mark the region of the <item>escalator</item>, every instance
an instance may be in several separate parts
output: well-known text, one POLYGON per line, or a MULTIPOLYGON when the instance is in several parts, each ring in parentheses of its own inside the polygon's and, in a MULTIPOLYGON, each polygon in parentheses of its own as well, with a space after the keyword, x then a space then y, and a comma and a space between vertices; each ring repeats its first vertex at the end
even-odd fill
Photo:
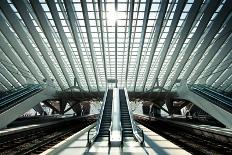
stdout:
POLYGON ((178 98, 181 99, 187 100, 191 102, 216 119, 223 124, 228 128, 232 128, 232 104, 224 101, 216 95, 211 92, 208 90, 201 88, 201 86, 197 85, 188 85, 186 80, 182 80, 177 88, 177 90, 178 98))
POLYGON ((224 110, 229 112, 232 113, 232 100, 230 98, 223 95, 205 86, 201 85, 191 85, 190 88, 191 91, 204 98, 212 103, 217 106, 223 109, 224 110))
POLYGON ((121 117, 121 123, 123 131, 123 133, 122 131, 123 137, 133 137, 133 132, 131 123, 128 109, 125 93, 123 89, 121 89, 120 91, 119 89, 120 101, 121 117))
POLYGON ((108 90, 107 97, 105 102, 105 106, 104 108, 101 122, 99 132, 96 139, 97 140, 101 139, 103 137, 108 137, 109 135, 109 129, 111 124, 111 120, 112 106, 113 90, 108 90))
POLYGON ((142 130, 134 121, 128 106, 128 96, 126 90, 127 89, 121 89, 115 88, 112 90, 108 89, 108 93, 107 91, 104 96, 102 108, 100 112, 100 116, 96 125, 89 129, 88 134, 88 145, 90 146, 93 144, 95 147, 100 146, 105 142, 108 141, 108 145, 109 144, 113 146, 121 146, 125 140, 125 142, 130 141, 134 141, 134 137, 141 144, 145 143, 144 142, 144 135, 142 130), (97 130, 94 132, 92 132, 92 130, 97 130), (94 133, 94 134, 91 135, 91 133, 94 133))
POLYGON ((53 87, 49 87, 45 85, 35 84, 29 84, 31 85, 26 85, 15 89, 3 94, 0 98, 0 129, 5 127, 10 123, 32 108, 34 107, 41 102, 48 99, 52 99, 55 95, 56 91, 53 87))
POLYGON ((27 85, 23 87, 20 87, 14 90, 10 90, 9 92, 5 93, 5 95, 1 96, 0 101, 0 113, 1 113, 16 105, 21 102, 37 93, 43 90, 42 86, 41 85, 37 85, 33 84, 35 85, 27 85))
POLYGON ((220 99, 220 100, 229 104, 232 104, 232 98, 229 97, 225 95, 224 96, 225 92, 217 90, 214 88, 204 85, 201 85, 197 84, 199 85, 194 85, 194 86, 199 88, 205 92, 211 95, 212 97, 213 95, 216 99, 220 99))

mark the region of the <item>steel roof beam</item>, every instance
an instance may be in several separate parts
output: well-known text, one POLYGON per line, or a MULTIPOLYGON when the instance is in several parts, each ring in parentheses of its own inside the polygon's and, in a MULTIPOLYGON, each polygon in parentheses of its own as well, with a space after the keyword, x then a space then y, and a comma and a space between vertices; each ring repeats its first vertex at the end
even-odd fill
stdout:
POLYGON ((229 88, 232 84, 232 73, 231 75, 230 73, 229 78, 227 78, 223 84, 222 84, 220 89, 226 91, 228 87, 229 88))
POLYGON ((218 67, 217 65, 217 69, 215 73, 210 76, 210 77, 206 82, 207 85, 213 85, 214 82, 219 79, 219 78, 226 69, 231 65, 232 61, 232 53, 230 49, 230 54, 229 52, 226 58, 227 59, 226 63, 220 63, 218 67), (218 71, 219 69, 220 71, 220 72, 218 71))
POLYGON ((0 76, 1 82, 3 85, 5 87, 9 90, 13 87, 11 86, 9 81, 0 73, 0 76))
MULTIPOLYGON (((198 49, 195 55, 190 64, 190 65, 184 74, 182 79, 188 79, 188 78, 199 61, 205 52, 206 50, 210 45, 210 44, 214 37, 218 32, 223 24, 226 20, 229 14, 231 13, 232 9, 232 2, 231 0, 227 0, 225 4, 224 4, 222 8, 214 20, 214 21, 209 29, 209 30, 205 36, 203 41, 201 45, 198 49)), ((232 24, 232 18, 230 18, 230 22, 228 23, 232 24)), ((229 28, 230 31, 232 29, 230 28, 229 28)), ((214 46, 216 44, 215 42, 214 46)), ((231 27, 231 25, 229 26, 231 27)), ((228 31, 227 32, 228 34, 228 31)))
MULTIPOLYGON (((218 88, 220 89, 221 85, 225 82, 229 85, 231 83, 227 83, 226 81, 232 74, 232 68, 231 70, 232 65, 228 66, 227 65, 227 69, 225 69, 225 70, 220 76, 212 85, 213 87, 218 88)), ((229 62, 232 64, 232 61, 229 62)))
POLYGON ((160 32, 161 32, 164 19, 166 11, 168 4, 168 0, 162 0, 161 3, 160 9, 155 27, 154 38, 152 42, 153 42, 151 49, 149 58, 144 77, 143 86, 143 92, 145 88, 145 87, 148 77, 150 70, 154 55, 158 42, 160 36, 160 32))
MULTIPOLYGON (((97 2, 99 10, 100 29, 101 37, 101 43, 103 55, 103 64, 104 66, 105 80, 107 84, 107 77, 106 62, 106 53, 105 49, 104 36, 104 31, 103 27, 104 27, 102 20, 103 20, 102 13, 103 10, 102 7, 103 9, 102 4, 102 0, 98 0, 97 2)), ((94 13, 96 14, 96 10, 94 13)))
POLYGON ((48 53, 49 49, 48 48, 45 44, 38 32, 34 25, 32 20, 31 20, 29 12, 27 11, 28 9, 24 2, 22 2, 18 0, 13 0, 13 2, 16 8, 18 8, 19 13, 21 16, 27 28, 35 42, 35 43, 40 51, 51 72, 55 78, 55 79, 62 90, 64 90, 65 89, 64 84, 60 78, 59 74, 58 76, 58 71, 52 62, 52 61, 48 53))
POLYGON ((136 67, 134 68, 136 68, 135 75, 134 87, 133 89, 135 92, 138 77, 139 69, 141 60, 141 56, 143 51, 143 47, 146 33, 148 20, 149 16, 152 3, 152 1, 150 0, 146 0, 145 11, 143 21, 142 31, 140 39, 141 40, 140 42, 139 49, 137 55, 136 67))
POLYGON ((4 91, 3 92, 8 90, 0 81, 0 91, 4 91))
MULTIPOLYGON (((114 25, 115 23, 115 76, 116 82, 115 80, 116 89, 118 86, 116 85, 118 85, 117 70, 117 65, 118 67, 117 60, 117 52, 118 54, 117 49, 117 44, 118 46, 117 40, 118 36, 117 38, 118 33, 117 35, 117 31, 118 23, 117 25, 117 20, 116 18, 114 25)), ((115 11, 117 14, 118 8, 118 0, 115 0, 115 11)))
POLYGON ((15 87, 21 86, 20 85, 18 82, 13 76, 2 64, 1 62, 0 64, 0 73, 15 87))
POLYGON ((71 48, 68 42, 68 39, 63 29, 61 22, 59 18, 58 9, 57 11, 56 5, 54 1, 55 0, 46 0, 49 8, 51 12, 52 16, 58 31, 60 37, 64 47, 65 51, 66 54, 69 62, 70 63, 73 74, 77 79, 77 83, 80 88, 82 89, 81 82, 80 84, 80 79, 76 68, 75 65, 71 48))
POLYGON ((13 64, 1 49, 0 48, 1 54, 1 56, 2 60, 0 60, 3 66, 13 75, 15 79, 17 79, 18 82, 22 85, 26 84, 27 83, 25 78, 20 71, 21 70, 17 68, 14 63, 13 64))
POLYGON ((220 64, 220 62, 221 64, 224 58, 225 60, 225 57, 229 54, 232 49, 232 34, 229 39, 226 42, 222 48, 218 51, 216 56, 213 59, 210 64, 206 67, 205 72, 203 75, 202 73, 200 77, 199 78, 199 82, 197 83, 206 83, 207 79, 213 74, 215 74, 215 70, 217 73, 217 69, 220 64))
MULTIPOLYGON (((26 82, 23 84, 25 84, 31 80, 31 82, 35 82, 34 81, 30 79, 30 73, 19 59, 20 59, 16 53, 10 48, 7 42, 3 41, 2 37, 3 37, 1 33, 0 34, 0 46, 2 50, 8 59, 13 60, 12 62, 15 67, 17 68, 20 73, 20 75, 22 76, 22 80, 24 78, 26 78, 22 81, 26 82)), ((4 54, 2 57, 4 58, 4 54)), ((7 63, 6 65, 8 65, 7 63)))
POLYGON ((228 23, 227 23, 225 27, 221 32, 216 39, 215 43, 212 45, 208 51, 208 52, 203 60, 200 64, 198 68, 197 69, 196 73, 189 79, 190 83, 194 83, 202 73, 207 66, 213 59, 215 56, 216 58, 217 51, 218 53, 220 49, 226 41, 230 35, 231 34, 227 32, 232 32, 232 26, 231 28, 232 22, 232 17, 228 23))
POLYGON ((56 39, 52 33, 52 28, 49 23, 48 19, 47 19, 42 7, 39 1, 30 0, 31 5, 35 12, 35 14, 36 14, 40 24, 47 39, 57 60, 58 63, 65 78, 69 87, 73 86, 72 85, 72 83, 68 73, 65 67, 66 66, 67 66, 64 62, 60 53, 58 49, 57 45, 55 41, 56 39))
POLYGON ((180 33, 180 36, 178 42, 177 41, 176 46, 171 58, 167 66, 167 70, 165 72, 163 79, 161 79, 160 87, 164 87, 165 84, 168 78, 175 63, 183 45, 193 25, 195 18, 196 18, 202 4, 203 0, 197 0, 196 2, 195 0, 189 12, 183 27, 180 33))
POLYGON ((93 46, 93 44, 90 26, 88 12, 86 1, 87 0, 81 0, 82 11, 83 13, 84 19, 87 35, 90 51, 92 63, 93 71, 94 71, 94 75, 96 82, 96 84, 98 92, 99 92, 99 83, 97 75, 97 70, 96 66, 97 68, 95 53, 93 46))
POLYGON ((78 51, 78 56, 79 54, 81 64, 85 78, 87 83, 88 89, 90 92, 91 90, 89 79, 87 76, 88 73, 86 69, 84 60, 81 48, 79 41, 80 40, 78 36, 78 32, 76 26, 77 28, 75 13, 74 14, 74 9, 70 1, 69 0, 65 0, 64 3, 67 13, 69 21, 71 28, 75 43, 76 46, 78 51))
POLYGON ((44 77, 49 81, 51 82, 51 77, 50 79, 49 74, 47 70, 42 65, 42 63, 40 57, 35 49, 32 45, 28 36, 24 28, 20 22, 16 15, 6 1, 2 0, 4 1, 0 1, 0 6, 4 6, 5 7, 1 7, 3 12, 4 12, 5 16, 8 20, 12 26, 22 42, 24 46, 30 55, 33 59, 36 65, 39 69, 44 77))
POLYGON ((171 26, 167 35, 168 36, 165 40, 165 42, 163 46, 162 51, 159 53, 161 53, 160 60, 156 63, 158 63, 158 66, 153 77, 152 88, 154 87, 155 83, 155 79, 158 78, 160 72, 164 62, 166 56, 172 40, 173 38, 174 32, 175 34, 176 27, 178 23, 182 12, 185 6, 186 2, 186 0, 180 0, 177 5, 176 10, 175 10, 173 19, 171 23, 171 26))
MULTIPOLYGON (((39 83, 43 83, 42 80, 43 79, 35 69, 36 67, 30 59, 29 60, 27 55, 26 55, 24 47, 23 48, 19 41, 15 36, 15 34, 11 31, 9 27, 6 23, 6 22, 0 14, 0 22, 1 24, 0 29, 3 34, 13 48, 17 53, 17 54, 23 62, 37 81, 39 83)), ((4 51, 4 49, 2 48, 5 53, 8 53, 8 51, 4 51)), ((32 82, 31 80, 30 82, 32 82)))
POLYGON ((176 81, 184 67, 188 60, 188 59, 192 53, 192 52, 197 44, 205 29, 207 25, 213 14, 217 8, 220 3, 220 1, 217 1, 211 0, 209 1, 205 1, 207 2, 206 6, 207 5, 206 9, 204 11, 203 15, 199 24, 193 36, 189 42, 187 48, 185 48, 184 53, 184 54, 183 58, 182 58, 180 63, 176 70, 174 75, 171 80, 171 82, 169 86, 170 91, 171 90, 176 81))
POLYGON ((125 81, 126 79, 126 87, 127 85, 128 75, 129 61, 130 57, 131 43, 132 27, 133 23, 133 19, 134 5, 135 0, 131 0, 130 5, 129 21, 129 31, 128 38, 129 38, 128 42, 127 57, 126 72, 125 81))
POLYGON ((227 82, 222 85, 222 90, 227 91, 227 92, 232 91, 232 74, 229 79, 228 78, 227 82))

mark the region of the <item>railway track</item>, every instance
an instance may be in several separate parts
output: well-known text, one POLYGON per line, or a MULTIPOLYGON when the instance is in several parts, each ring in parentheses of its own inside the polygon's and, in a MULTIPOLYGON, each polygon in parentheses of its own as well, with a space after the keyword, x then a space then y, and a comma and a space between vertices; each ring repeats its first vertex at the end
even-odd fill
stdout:
POLYGON ((204 154, 208 155, 217 154, 232 154, 232 143, 225 142, 225 143, 222 142, 215 139, 210 138, 203 135, 196 135, 196 134, 185 127, 173 124, 158 120, 150 120, 146 118, 138 117, 137 116, 136 121, 139 123, 143 125, 162 136, 171 141, 182 148, 189 152, 193 154, 204 154))
POLYGON ((20 132, 19 133, 0 137, 0 155, 10 155, 21 154, 19 155, 26 154, 39 154, 53 146, 63 140, 75 133, 79 131, 95 121, 94 119, 84 120, 73 120, 69 122, 62 123, 36 129, 20 132))

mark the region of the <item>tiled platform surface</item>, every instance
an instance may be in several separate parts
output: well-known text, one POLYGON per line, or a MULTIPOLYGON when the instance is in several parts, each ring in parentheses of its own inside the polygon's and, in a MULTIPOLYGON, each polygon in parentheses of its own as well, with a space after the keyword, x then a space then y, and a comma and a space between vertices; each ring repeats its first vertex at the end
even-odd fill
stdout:
POLYGON ((107 137, 104 141, 100 142, 96 142, 89 148, 86 146, 87 142, 87 133, 88 129, 92 126, 90 126, 84 129, 78 133, 69 138, 50 149, 44 152, 43 155, 47 154, 52 155, 64 155, 79 154, 77 155, 86 154, 102 155, 109 154, 116 155, 120 154, 131 155, 136 155, 149 154, 154 155, 158 154, 163 155, 187 155, 191 153, 189 153, 177 146, 171 142, 152 131, 145 127, 141 125, 139 126, 144 130, 145 138, 145 145, 141 148, 140 144, 133 139, 127 139, 124 143, 123 147, 108 147, 108 144, 107 137))

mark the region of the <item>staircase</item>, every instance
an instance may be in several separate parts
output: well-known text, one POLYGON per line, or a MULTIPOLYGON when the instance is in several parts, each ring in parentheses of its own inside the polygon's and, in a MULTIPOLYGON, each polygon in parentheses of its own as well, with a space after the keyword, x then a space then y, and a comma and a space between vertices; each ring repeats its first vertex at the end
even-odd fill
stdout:
POLYGON ((104 109, 102 117, 102 119, 99 132, 97 138, 104 137, 108 137, 111 120, 112 106, 112 100, 113 90, 108 90, 107 96, 104 109))
POLYGON ((133 132, 131 123, 128 109, 125 93, 123 89, 121 89, 120 91, 119 89, 120 101, 121 117, 121 123, 123 130, 123 137, 133 137, 133 132))

